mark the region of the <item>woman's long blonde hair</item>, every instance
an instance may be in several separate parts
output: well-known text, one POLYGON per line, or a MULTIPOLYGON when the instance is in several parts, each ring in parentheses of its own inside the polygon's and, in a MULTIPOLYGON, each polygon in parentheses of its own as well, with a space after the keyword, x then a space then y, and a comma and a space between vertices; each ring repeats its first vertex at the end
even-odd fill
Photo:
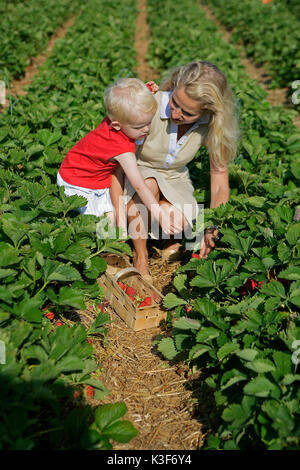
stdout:
POLYGON ((210 110, 211 118, 206 143, 213 165, 217 167, 224 167, 236 157, 239 134, 237 102, 224 74, 219 69, 216 65, 205 61, 194 62, 175 68, 169 77, 160 86, 161 91, 168 91, 178 88, 183 88, 187 95, 199 103, 199 110, 210 110))

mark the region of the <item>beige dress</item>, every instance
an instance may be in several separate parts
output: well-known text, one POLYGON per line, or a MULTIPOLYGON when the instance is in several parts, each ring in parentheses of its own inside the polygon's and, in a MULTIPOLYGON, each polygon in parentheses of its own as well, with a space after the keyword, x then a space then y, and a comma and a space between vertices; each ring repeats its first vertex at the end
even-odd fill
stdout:
MULTIPOLYGON (((201 146, 205 144, 205 139, 207 135, 210 116, 205 113, 177 142, 177 132, 178 126, 170 121, 170 115, 169 100, 171 92, 163 92, 159 91, 154 95, 158 102, 158 108, 151 125, 151 129, 149 134, 143 141, 136 141, 136 153, 138 166, 144 178, 155 178, 162 193, 167 200, 173 205, 181 210, 191 227, 198 214, 198 207, 197 202, 193 195, 194 188, 191 182, 188 169, 186 166, 194 157, 201 146)), ((127 202, 133 197, 135 191, 126 177, 125 184, 124 195, 127 202)))

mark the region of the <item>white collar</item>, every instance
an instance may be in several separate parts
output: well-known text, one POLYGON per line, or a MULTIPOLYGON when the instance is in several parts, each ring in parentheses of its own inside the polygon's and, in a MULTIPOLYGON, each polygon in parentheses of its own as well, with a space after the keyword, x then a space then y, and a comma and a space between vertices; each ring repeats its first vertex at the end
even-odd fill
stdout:
MULTIPOLYGON (((162 92, 162 97, 160 111, 160 115, 161 119, 170 119, 170 115, 171 116, 169 103, 170 97, 173 91, 173 90, 169 91, 162 92)), ((196 125, 194 128, 201 124, 208 124, 210 120, 210 116, 209 113, 205 113, 202 117, 200 117, 198 121, 195 123, 196 125)))

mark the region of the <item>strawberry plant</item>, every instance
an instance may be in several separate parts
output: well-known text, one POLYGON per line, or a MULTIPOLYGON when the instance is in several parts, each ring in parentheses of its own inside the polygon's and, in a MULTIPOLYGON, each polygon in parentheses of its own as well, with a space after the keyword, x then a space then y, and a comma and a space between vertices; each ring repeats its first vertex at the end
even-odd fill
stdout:
MULTIPOLYGON (((290 86, 292 82, 299 79, 300 68, 299 59, 299 49, 297 45, 299 42, 299 21, 300 17, 295 14, 295 5, 285 5, 286 1, 273 1, 265 6, 260 0, 249 0, 243 3, 243 9, 238 3, 233 0, 226 2, 226 9, 222 0, 203 0, 203 3, 209 5, 216 16, 227 28, 233 32, 232 37, 233 42, 242 42, 248 56, 253 58, 259 65, 263 64, 267 69, 272 78, 272 88, 290 86)), ((299 11, 299 5, 297 1, 298 9, 299 11)))
MULTIPOLYGON (((206 444, 206 449, 299 449, 299 396, 297 383, 299 379, 298 362, 293 359, 294 348, 300 339, 299 307, 300 227, 297 212, 300 197, 298 169, 299 133, 292 123, 293 114, 267 104, 265 91, 246 75, 234 48, 222 41, 213 23, 199 10, 196 16, 194 2, 186 0, 179 6, 168 0, 162 4, 149 0, 149 19, 152 40, 148 54, 150 63, 162 71, 196 59, 213 61, 225 72, 239 100, 242 136, 238 157, 229 167, 231 195, 230 202, 215 209, 205 208, 205 226, 218 225, 224 237, 206 260, 199 259, 196 249, 188 262, 177 270, 173 283, 174 289, 164 297, 164 306, 173 313, 174 320, 171 333, 157 340, 157 348, 165 358, 172 361, 185 360, 188 368, 202 369, 207 379, 198 384, 204 395, 213 391, 218 419, 218 431, 210 435, 206 444), (176 32, 180 24, 180 37, 176 32), (173 18, 162 22, 161 18, 173 18)), ((189 167, 195 190, 195 196, 199 202, 209 205, 209 162, 206 149, 202 148, 189 167)))
POLYGON ((80 2, 75 1, 71 3, 67 0, 56 1, 50 0, 46 2, 1 2, 0 11, 2 22, 0 28, 0 32, 2 39, 2 45, 0 53, 0 79, 5 80, 9 86, 10 79, 19 78, 24 74, 26 66, 30 64, 31 58, 35 56, 46 48, 48 42, 50 37, 58 26, 59 26, 74 13, 78 13, 80 2))
POLYGON ((0 365, 1 399, 0 413, 1 449, 62 449, 84 448, 107 449, 112 447, 111 441, 128 442, 137 432, 132 424, 120 419, 126 412, 125 404, 116 404, 106 408, 74 402, 74 391, 89 400, 103 400, 109 391, 99 381, 99 366, 93 358, 93 339, 100 338, 105 343, 109 315, 97 307, 104 299, 104 293, 97 283, 97 278, 106 268, 106 262, 98 255, 105 251, 114 253, 131 252, 126 244, 119 242, 117 233, 112 237, 105 227, 106 220, 91 216, 80 216, 75 210, 85 204, 85 199, 77 196, 68 198, 56 183, 56 174, 65 153, 76 141, 100 122, 104 116, 102 92, 120 73, 129 74, 135 62, 132 30, 127 26, 135 21, 135 2, 124 0, 122 12, 109 2, 102 2, 100 10, 98 0, 89 0, 64 39, 58 42, 39 74, 28 88, 27 96, 12 98, 10 108, 2 114, 0 129, 0 211, 0 276, 2 280, 0 291, 0 338, 6 349, 6 363, 0 365), (78 322, 70 326, 69 313, 89 306, 95 313, 95 318, 88 330, 78 322), (103 48, 104 43, 110 44, 111 50, 103 48), (94 422, 95 428, 89 429, 94 422))

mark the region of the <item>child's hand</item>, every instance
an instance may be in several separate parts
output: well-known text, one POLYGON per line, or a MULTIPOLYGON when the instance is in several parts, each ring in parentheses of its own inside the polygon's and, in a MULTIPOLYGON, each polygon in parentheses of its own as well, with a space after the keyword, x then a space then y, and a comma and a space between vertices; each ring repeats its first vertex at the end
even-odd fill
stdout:
POLYGON ((150 81, 146 83, 146 85, 150 91, 154 94, 155 93, 159 90, 159 86, 153 81, 150 81))

